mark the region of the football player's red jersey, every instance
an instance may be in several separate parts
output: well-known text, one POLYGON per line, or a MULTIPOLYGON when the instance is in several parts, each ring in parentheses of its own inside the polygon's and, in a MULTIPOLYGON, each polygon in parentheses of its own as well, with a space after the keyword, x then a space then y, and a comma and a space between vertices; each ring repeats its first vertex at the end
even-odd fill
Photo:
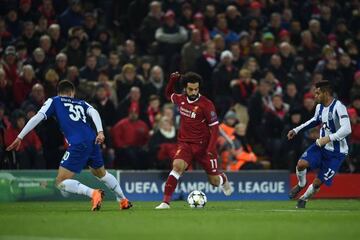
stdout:
POLYGON ((214 126, 219 124, 215 108, 213 104, 209 99, 205 97, 200 95, 196 100, 190 101, 185 94, 177 94, 173 93, 171 96, 171 101, 178 106, 181 117, 180 120, 180 126, 178 138, 179 141, 187 142, 192 143, 208 143, 210 140, 210 127, 214 126))

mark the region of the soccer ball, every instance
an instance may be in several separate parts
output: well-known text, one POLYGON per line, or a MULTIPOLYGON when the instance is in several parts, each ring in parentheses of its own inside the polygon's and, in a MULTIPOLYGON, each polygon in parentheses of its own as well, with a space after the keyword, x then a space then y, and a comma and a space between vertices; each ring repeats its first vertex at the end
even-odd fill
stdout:
POLYGON ((187 201, 190 207, 193 208, 203 208, 205 205, 207 201, 207 197, 206 196, 202 191, 194 190, 188 196, 187 201))

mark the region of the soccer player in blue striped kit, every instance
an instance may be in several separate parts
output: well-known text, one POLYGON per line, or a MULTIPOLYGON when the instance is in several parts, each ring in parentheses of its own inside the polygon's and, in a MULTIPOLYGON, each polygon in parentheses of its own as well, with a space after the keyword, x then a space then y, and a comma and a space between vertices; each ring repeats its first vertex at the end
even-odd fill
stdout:
POLYGON ((351 132, 351 127, 346 107, 338 100, 333 97, 333 90, 329 81, 324 80, 316 83, 315 96, 317 103, 316 109, 314 117, 297 127, 289 131, 287 136, 290 141, 300 131, 312 128, 321 125, 320 136, 303 154, 297 164, 296 173, 298 180, 298 184, 293 187, 289 194, 289 199, 294 199, 306 185, 306 176, 307 168, 319 170, 317 176, 309 186, 304 194, 298 200, 296 208, 305 208, 307 202, 313 195, 319 191, 320 187, 323 183, 330 186, 343 161, 348 153, 348 146, 346 138, 351 132))
POLYGON ((75 99, 75 87, 70 81, 64 80, 59 82, 58 87, 58 96, 47 99, 47 100, 37 114, 32 117, 25 126, 11 145, 7 147, 7 151, 18 150, 25 135, 38 125, 41 121, 53 116, 55 116, 69 144, 69 146, 63 157, 58 170, 58 174, 56 178, 56 185, 62 193, 71 193, 85 195, 92 199, 92 206, 91 210, 95 211, 100 209, 105 192, 100 189, 93 189, 83 184, 76 180, 72 179, 76 173, 80 173, 85 166, 89 166, 92 173, 112 191, 113 191, 119 203, 121 209, 128 209, 133 206, 124 195, 119 183, 116 178, 105 170, 102 156, 99 144, 103 143, 105 138, 103 132, 102 123, 98 112, 90 105, 86 101, 75 99), (88 117, 92 119, 96 127, 97 133, 90 127, 88 117))

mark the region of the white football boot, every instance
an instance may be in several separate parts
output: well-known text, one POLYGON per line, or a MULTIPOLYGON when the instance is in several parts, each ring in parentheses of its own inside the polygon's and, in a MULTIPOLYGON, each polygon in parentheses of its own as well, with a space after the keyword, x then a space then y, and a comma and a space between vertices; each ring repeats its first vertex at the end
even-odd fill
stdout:
POLYGON ((154 208, 157 209, 170 209, 170 205, 164 202, 160 203, 157 207, 154 208))
POLYGON ((226 181, 221 187, 224 194, 224 195, 229 196, 233 193, 233 189, 230 185, 228 179, 226 181))

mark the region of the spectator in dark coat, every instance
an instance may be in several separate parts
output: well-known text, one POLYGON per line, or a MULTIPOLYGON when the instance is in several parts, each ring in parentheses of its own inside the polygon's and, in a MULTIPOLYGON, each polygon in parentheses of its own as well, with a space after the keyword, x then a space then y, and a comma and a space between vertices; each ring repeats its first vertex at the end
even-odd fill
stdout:
POLYGON ((80 69, 80 77, 81 79, 85 79, 88 81, 97 81, 99 74, 99 72, 96 67, 97 61, 96 57, 93 55, 88 55, 86 58, 86 65, 80 69))
POLYGON ((68 59, 68 64, 69 66, 73 66, 73 65, 79 68, 80 68, 84 65, 85 61, 85 54, 83 50, 81 50, 80 45, 80 40, 78 37, 75 36, 69 37, 68 43, 66 47, 60 51, 67 55, 68 59))

